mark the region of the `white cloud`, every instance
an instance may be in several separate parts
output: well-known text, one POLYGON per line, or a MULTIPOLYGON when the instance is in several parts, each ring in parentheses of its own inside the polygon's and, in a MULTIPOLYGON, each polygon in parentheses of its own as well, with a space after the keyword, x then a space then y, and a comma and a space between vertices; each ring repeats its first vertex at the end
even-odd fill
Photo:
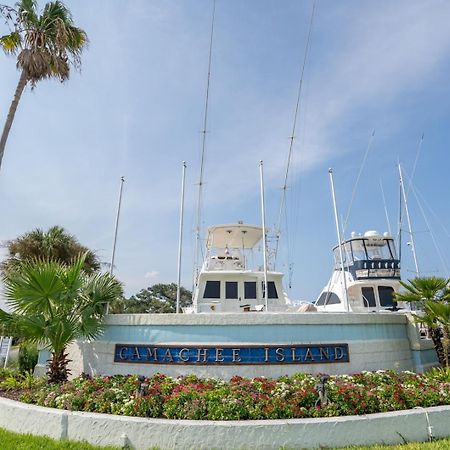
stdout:
POLYGON ((156 279, 159 275, 160 274, 159 271, 157 271, 153 270, 153 271, 146 272, 144 276, 145 279, 156 279))

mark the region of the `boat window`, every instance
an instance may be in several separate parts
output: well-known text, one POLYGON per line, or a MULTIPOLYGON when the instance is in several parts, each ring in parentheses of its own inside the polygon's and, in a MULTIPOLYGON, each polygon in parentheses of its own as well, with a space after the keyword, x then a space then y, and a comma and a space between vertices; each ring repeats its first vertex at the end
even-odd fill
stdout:
POLYGON ((331 292, 323 292, 316 303, 317 306, 328 305, 333 304, 337 304, 341 303, 340 299, 339 298, 335 293, 331 292))
MULTIPOLYGON (((350 243, 346 243, 348 244, 342 245, 342 253, 343 263, 345 266, 352 265, 353 263, 351 247, 350 243)), ((341 257, 339 247, 338 247, 334 249, 334 255, 335 269, 341 270, 341 257)))
POLYGON ((206 298, 212 299, 216 299, 220 298, 220 281, 207 281, 206 284, 203 297, 206 298))
POLYGON ((325 300, 325 305, 337 304, 341 303, 339 296, 332 292, 328 292, 327 298, 325 300))
POLYGON ((392 256, 389 247, 386 242, 384 240, 382 245, 378 244, 380 243, 372 244, 366 241, 366 246, 369 259, 369 260, 392 259, 392 256))
POLYGON ((389 245, 390 252, 392 256, 393 259, 397 259, 397 255, 395 247, 395 244, 393 240, 391 239, 387 239, 389 240, 386 240, 388 247, 389 245))
POLYGON ((237 299, 238 297, 238 283, 234 281, 227 281, 225 287, 225 298, 228 299, 237 299))
POLYGON ((392 287, 386 286, 380 286, 379 285, 378 290, 380 301, 380 305, 384 307, 392 307, 394 304, 393 293, 394 295, 394 290, 392 287))
POLYGON ((350 242, 348 242, 343 246, 344 256, 345 262, 350 265, 354 264, 353 263, 352 254, 352 247, 350 242))
POLYGON ((244 298, 249 299, 255 299, 257 298, 256 291, 256 282, 251 282, 245 281, 244 284, 244 298))
POLYGON ((366 250, 365 249, 364 244, 362 239, 356 239, 351 242, 352 246, 352 253, 353 259, 354 261, 363 260, 367 260, 366 250))
MULTIPOLYGON (((276 290, 275 282, 273 281, 268 281, 268 298, 271 299, 278 299, 277 288, 276 290)), ((264 282, 261 283, 262 293, 263 297, 265 297, 265 295, 264 282)))
POLYGON ((374 290, 372 287, 363 287, 362 289, 363 303, 365 307, 376 307, 376 303, 375 299, 374 290))

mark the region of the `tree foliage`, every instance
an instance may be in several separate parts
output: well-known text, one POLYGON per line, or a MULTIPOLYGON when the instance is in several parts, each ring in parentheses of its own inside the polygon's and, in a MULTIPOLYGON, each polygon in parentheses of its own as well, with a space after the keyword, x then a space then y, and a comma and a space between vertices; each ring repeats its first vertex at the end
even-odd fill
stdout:
POLYGON ((6 54, 16 56, 16 64, 21 74, 9 111, 0 140, 0 167, 2 161, 8 135, 22 94, 27 84, 31 84, 32 88, 41 80, 48 78, 56 78, 62 82, 68 79, 71 65, 79 69, 81 63, 80 56, 88 41, 85 31, 75 26, 70 12, 60 0, 50 2, 39 12, 36 0, 20 0, 12 7, 0 4, 0 13, 5 18, 10 30, 9 34, 0 36, 0 47, 6 54))
POLYGON ((89 273, 100 270, 100 263, 95 253, 79 243, 77 239, 72 235, 68 233, 61 226, 54 226, 45 231, 38 228, 30 232, 26 233, 7 243, 8 257, 1 263, 0 268, 4 273, 9 272, 15 269, 23 263, 38 260, 54 261, 59 263, 70 264, 74 259, 84 254, 84 265, 83 270, 89 273))
POLYGON ((66 347, 77 338, 93 339, 102 332, 102 321, 106 304, 122 296, 122 288, 119 282, 108 274, 101 273, 88 274, 83 270, 85 259, 84 255, 79 257, 70 265, 52 261, 43 261, 25 262, 20 265, 19 269, 9 272, 3 277, 6 301, 12 312, 8 313, 0 309, 0 324, 4 333, 21 337, 30 342, 45 346, 51 350, 52 356, 49 367, 49 382, 65 382, 68 376, 66 347))
POLYGON ((400 282, 405 290, 396 294, 396 300, 401 301, 408 302, 414 305, 418 311, 414 315, 417 322, 425 324, 429 329, 438 357, 440 363, 445 367, 450 367, 450 279, 435 277, 419 277, 406 282, 400 282))
MULTIPOLYGON (((169 284, 156 284, 150 287, 143 289, 138 293, 127 299, 119 300, 113 303, 110 308, 110 312, 114 314, 120 314, 125 313, 129 314, 138 313, 176 313, 176 298, 177 286, 174 282, 169 284)), ((192 295, 190 291, 182 287, 180 288, 180 307, 186 307, 192 303, 192 295)))

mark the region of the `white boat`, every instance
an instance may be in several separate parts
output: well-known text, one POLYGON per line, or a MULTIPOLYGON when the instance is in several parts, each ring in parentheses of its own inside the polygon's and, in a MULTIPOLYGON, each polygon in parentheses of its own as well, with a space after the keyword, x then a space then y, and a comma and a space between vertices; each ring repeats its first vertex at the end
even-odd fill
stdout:
POLYGON ((319 311, 338 312, 377 312, 392 311, 397 309, 393 296, 400 288, 400 261, 396 252, 394 240, 388 233, 380 234, 375 231, 369 231, 360 236, 353 232, 350 239, 344 241, 341 245, 343 260, 341 264, 339 244, 333 249, 335 265, 331 278, 314 304, 319 311))
MULTIPOLYGON (((262 265, 258 266, 258 261, 261 257, 262 250, 258 245, 263 237, 263 228, 259 226, 237 223, 225 225, 209 226, 206 244, 206 253, 203 265, 197 279, 193 300, 193 311, 199 313, 211 313, 265 311, 264 271, 262 265)), ((267 310, 271 312, 286 311, 292 303, 282 289, 282 272, 267 271, 268 297, 267 310)))

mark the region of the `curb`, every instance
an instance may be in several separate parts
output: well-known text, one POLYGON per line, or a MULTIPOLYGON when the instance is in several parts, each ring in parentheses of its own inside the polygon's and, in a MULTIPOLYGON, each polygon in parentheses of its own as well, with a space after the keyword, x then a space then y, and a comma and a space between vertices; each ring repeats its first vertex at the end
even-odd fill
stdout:
POLYGON ((0 397, 0 427, 15 432, 49 436, 55 439, 83 440, 95 445, 128 446, 133 449, 142 450, 156 447, 161 450, 170 449, 249 449, 310 448, 332 448, 353 445, 398 444, 430 440, 430 431, 434 438, 450 437, 450 406, 441 406, 358 416, 335 417, 329 418, 246 421, 205 421, 154 419, 61 410, 26 404, 0 397))

